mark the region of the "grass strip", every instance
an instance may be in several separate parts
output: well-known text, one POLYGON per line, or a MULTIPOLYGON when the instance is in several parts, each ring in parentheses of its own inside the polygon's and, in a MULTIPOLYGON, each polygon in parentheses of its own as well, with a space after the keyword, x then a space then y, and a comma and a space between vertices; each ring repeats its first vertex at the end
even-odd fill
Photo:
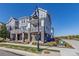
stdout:
POLYGON ((32 47, 24 46, 13 45, 9 44, 0 44, 0 47, 10 48, 15 49, 26 51, 34 53, 38 53, 39 54, 44 50, 52 51, 57 52, 61 52, 57 50, 45 49, 40 48, 39 52, 36 47, 32 47))

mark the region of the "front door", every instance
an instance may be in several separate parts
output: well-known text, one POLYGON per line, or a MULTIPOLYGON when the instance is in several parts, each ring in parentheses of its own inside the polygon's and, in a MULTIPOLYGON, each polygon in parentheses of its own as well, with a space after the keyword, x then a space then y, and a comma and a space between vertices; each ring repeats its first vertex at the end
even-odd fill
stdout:
POLYGON ((16 38, 16 34, 12 34, 12 40, 13 42, 16 38))
POLYGON ((18 40, 22 40, 22 34, 17 34, 17 38, 18 40))

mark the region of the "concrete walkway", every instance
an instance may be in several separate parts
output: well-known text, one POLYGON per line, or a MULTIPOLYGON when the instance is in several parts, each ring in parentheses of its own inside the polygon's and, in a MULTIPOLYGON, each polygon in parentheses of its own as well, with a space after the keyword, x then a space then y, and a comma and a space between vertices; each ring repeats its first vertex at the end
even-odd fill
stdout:
MULTIPOLYGON (((78 53, 75 49, 65 48, 53 47, 44 46, 40 46, 40 48, 44 48, 54 50, 59 50, 62 57, 63 56, 76 56, 79 55, 75 53, 77 52, 78 53)), ((36 45, 23 44, 13 43, 2 43, 4 44, 8 44, 15 45, 24 46, 37 47, 36 45)), ((2 44, 1 42, 0 44, 2 44)))

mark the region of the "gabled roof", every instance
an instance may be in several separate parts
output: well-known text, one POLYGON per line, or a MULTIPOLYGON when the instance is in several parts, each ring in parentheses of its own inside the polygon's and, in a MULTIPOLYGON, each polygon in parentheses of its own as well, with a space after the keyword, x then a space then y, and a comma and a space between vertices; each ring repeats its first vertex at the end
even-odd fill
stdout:
POLYGON ((24 16, 17 19, 20 20, 27 18, 28 20, 29 16, 24 16))
POLYGON ((37 9, 40 10, 44 12, 47 12, 47 10, 40 8, 37 9))
POLYGON ((43 12, 47 13, 47 10, 41 8, 37 8, 33 13, 31 16, 33 16, 37 10, 41 10, 43 12))
POLYGON ((11 16, 9 20, 6 24, 12 21, 13 20, 18 20, 16 18, 12 17, 11 16))

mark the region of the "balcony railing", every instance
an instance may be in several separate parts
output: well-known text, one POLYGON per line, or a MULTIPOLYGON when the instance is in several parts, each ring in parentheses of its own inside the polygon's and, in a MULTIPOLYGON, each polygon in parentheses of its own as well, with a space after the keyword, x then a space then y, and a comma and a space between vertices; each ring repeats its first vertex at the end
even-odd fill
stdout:
MULTIPOLYGON (((31 32, 38 32, 38 27, 31 27, 31 32)), ((39 27, 39 31, 41 31, 41 27, 39 27)))

